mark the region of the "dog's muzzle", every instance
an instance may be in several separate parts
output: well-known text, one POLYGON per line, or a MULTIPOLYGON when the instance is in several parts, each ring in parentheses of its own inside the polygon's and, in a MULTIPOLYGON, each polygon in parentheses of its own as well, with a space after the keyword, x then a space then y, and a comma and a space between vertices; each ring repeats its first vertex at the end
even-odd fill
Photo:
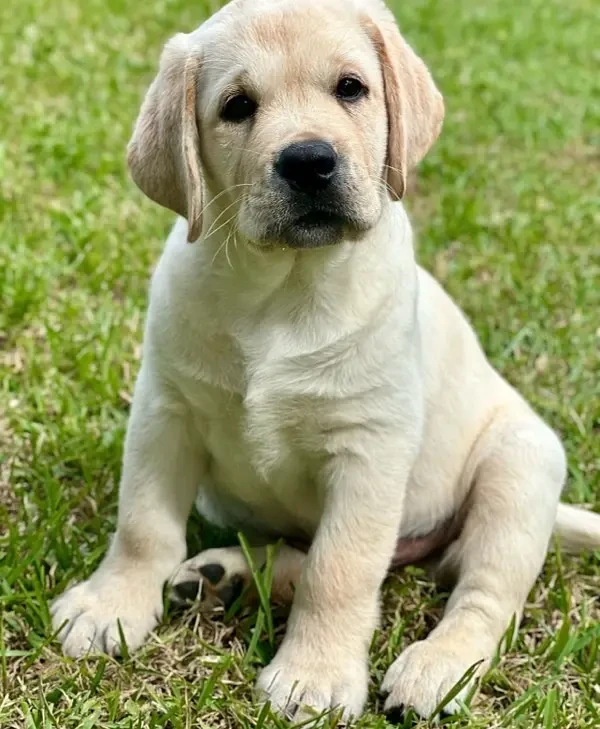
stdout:
POLYGON ((338 243, 354 225, 345 200, 344 169, 343 162, 331 144, 323 140, 309 140, 290 144, 281 151, 274 164, 274 185, 285 200, 285 212, 281 214, 270 232, 272 237, 293 248, 314 248, 338 243))

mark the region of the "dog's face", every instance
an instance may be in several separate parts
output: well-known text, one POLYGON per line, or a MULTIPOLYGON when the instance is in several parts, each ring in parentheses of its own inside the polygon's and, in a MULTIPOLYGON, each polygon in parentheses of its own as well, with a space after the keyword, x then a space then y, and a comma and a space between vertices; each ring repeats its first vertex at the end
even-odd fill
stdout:
POLYGON ((151 198, 189 218, 191 241, 200 236, 204 206, 221 216, 218 225, 234 224, 244 239, 257 246, 285 245, 295 248, 310 248, 358 238, 377 223, 388 196, 402 197, 408 167, 418 161, 437 136, 443 116, 443 103, 423 63, 410 51, 380 0, 303 0, 235 0, 192 34, 176 36, 165 48, 158 77, 148 93, 130 147, 130 165, 135 181, 151 198))
POLYGON ((381 71, 374 47, 358 23, 351 23, 312 3, 296 3, 296 7, 256 15, 249 23, 235 22, 228 39, 222 38, 208 46, 198 104, 205 175, 214 192, 230 189, 229 197, 236 201, 238 228, 244 237, 258 244, 282 243, 299 248, 313 247, 356 236, 373 226, 381 213, 381 201, 387 193, 381 179, 386 156, 387 119, 381 71))

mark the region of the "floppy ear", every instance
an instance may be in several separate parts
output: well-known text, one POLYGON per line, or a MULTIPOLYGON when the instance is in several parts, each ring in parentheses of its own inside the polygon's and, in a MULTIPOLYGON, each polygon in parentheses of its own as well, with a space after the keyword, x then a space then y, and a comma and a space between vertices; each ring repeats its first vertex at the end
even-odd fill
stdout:
POLYGON ((383 76, 388 117, 388 141, 387 178, 388 186, 397 199, 401 199, 406 191, 407 177, 409 170, 418 164, 439 136, 444 116, 444 106, 443 99, 424 63, 404 40, 391 13, 387 9, 377 22, 370 18, 365 20, 365 26, 379 56, 383 76))
POLYGON ((203 184, 200 166, 200 143, 196 112, 196 88, 200 62, 197 51, 191 52, 189 36, 179 33, 167 43, 161 56, 159 72, 146 94, 128 149, 128 163, 133 180, 144 193, 155 202, 187 218, 189 226, 188 241, 192 242, 198 239, 202 231, 203 184))

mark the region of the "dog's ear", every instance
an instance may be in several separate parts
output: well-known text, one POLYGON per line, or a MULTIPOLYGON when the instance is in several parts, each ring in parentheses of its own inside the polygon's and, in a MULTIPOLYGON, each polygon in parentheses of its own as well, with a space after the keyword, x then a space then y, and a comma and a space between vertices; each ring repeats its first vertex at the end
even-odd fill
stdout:
POLYGON ((128 149, 128 164, 133 179, 140 189, 155 202, 187 218, 189 226, 187 239, 192 242, 198 239, 201 233, 204 190, 200 161, 200 143, 196 109, 196 88, 201 62, 197 49, 192 51, 189 36, 179 33, 166 44, 161 57, 159 71, 145 97, 128 149))
POLYGON ((443 99, 423 61, 417 56, 402 36, 391 12, 384 10, 377 19, 370 17, 364 19, 363 23, 378 54, 383 76, 388 117, 388 138, 387 181, 390 193, 400 199, 405 195, 408 171, 417 165, 439 136, 444 116, 444 106, 443 99))

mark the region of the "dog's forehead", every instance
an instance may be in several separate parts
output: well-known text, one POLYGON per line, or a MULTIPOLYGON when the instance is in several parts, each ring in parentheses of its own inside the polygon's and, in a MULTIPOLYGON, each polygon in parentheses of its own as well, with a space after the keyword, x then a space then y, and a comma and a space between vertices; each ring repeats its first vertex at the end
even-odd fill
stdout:
POLYGON ((366 73, 378 73, 377 54, 362 26, 360 13, 348 12, 348 6, 344 15, 339 14, 339 0, 328 0, 323 4, 308 0, 292 4, 289 0, 258 0, 250 11, 239 14, 229 13, 222 22, 213 27, 210 40, 204 47, 208 70, 221 77, 231 77, 244 71, 264 84, 289 78, 296 84, 323 76, 324 79, 335 70, 359 65, 366 73))
POLYGON ((389 19, 390 13, 384 0, 230 0, 219 10, 202 23, 192 34, 206 37, 215 31, 230 31, 235 27, 242 27, 258 19, 276 15, 292 16, 298 13, 303 14, 307 17, 328 14, 330 21, 336 19, 347 23, 353 17, 369 17, 373 19, 385 17, 389 19))
POLYGON ((288 12, 292 9, 329 8, 336 12, 341 10, 348 12, 352 10, 357 11, 366 11, 379 10, 385 6, 384 0, 231 0, 218 12, 221 14, 262 13, 276 10, 288 12))

